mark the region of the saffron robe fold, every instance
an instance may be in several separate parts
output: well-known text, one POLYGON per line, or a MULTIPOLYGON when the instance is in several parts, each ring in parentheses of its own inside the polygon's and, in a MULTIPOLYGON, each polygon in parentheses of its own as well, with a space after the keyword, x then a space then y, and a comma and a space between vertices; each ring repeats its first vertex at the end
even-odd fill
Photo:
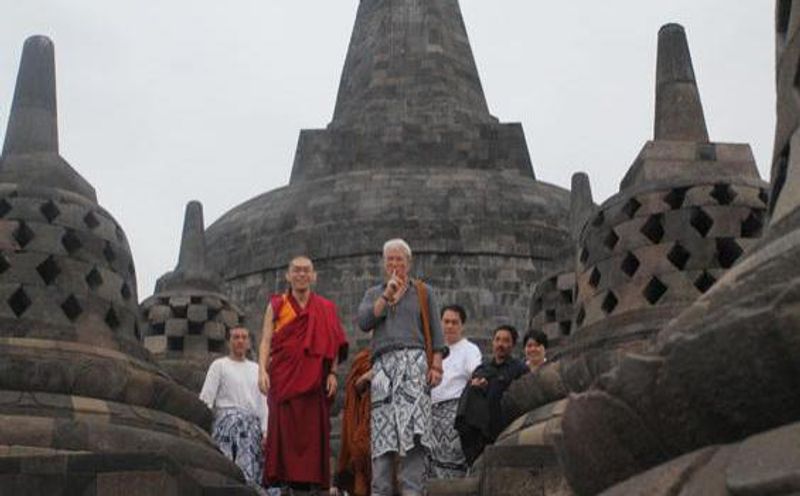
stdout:
POLYGON ((310 483, 328 489, 330 476, 330 403, 325 391, 327 373, 333 360, 346 353, 347 341, 334 304, 321 296, 312 293, 304 309, 289 293, 270 297, 275 322, 269 371, 270 378, 268 431, 266 445, 266 467, 264 478, 270 483, 310 483))
POLYGON ((359 378, 371 370, 371 354, 370 349, 365 348, 356 355, 345 383, 345 402, 342 417, 341 446, 336 474, 337 486, 355 496, 369 496, 371 487, 371 467, 370 424, 371 405, 369 387, 360 392, 357 383, 359 378))

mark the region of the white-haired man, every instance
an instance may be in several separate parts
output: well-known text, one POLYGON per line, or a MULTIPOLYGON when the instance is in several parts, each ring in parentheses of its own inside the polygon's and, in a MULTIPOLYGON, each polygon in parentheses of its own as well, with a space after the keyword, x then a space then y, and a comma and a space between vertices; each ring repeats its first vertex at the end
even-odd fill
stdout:
POLYGON ((385 242, 383 249, 385 282, 367 290, 358 310, 358 325, 364 332, 374 330, 372 341, 373 361, 371 390, 372 414, 371 418, 372 494, 376 496, 389 496, 393 494, 393 470, 399 455, 399 481, 403 495, 423 495, 427 451, 432 447, 431 423, 431 400, 429 388, 438 385, 442 376, 442 352, 446 349, 438 315, 438 305, 430 287, 421 283, 419 287, 409 277, 412 255, 409 245, 400 238, 385 242), (423 314, 427 317, 430 332, 429 341, 426 336, 423 314), (432 352, 430 363, 425 348, 432 352))

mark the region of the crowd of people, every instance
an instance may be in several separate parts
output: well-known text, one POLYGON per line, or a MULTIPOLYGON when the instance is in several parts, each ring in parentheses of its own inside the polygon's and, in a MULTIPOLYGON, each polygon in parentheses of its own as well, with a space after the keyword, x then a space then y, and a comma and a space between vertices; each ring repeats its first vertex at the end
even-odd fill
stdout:
POLYGON ((524 361, 513 356, 520 335, 514 325, 501 325, 492 332, 492 357, 484 362, 480 349, 462 334, 468 317, 462 305, 450 304, 440 307, 432 287, 410 276, 412 250, 403 239, 392 239, 383 245, 384 282, 366 290, 357 313, 357 326, 371 336, 370 345, 355 356, 344 383, 341 444, 335 469, 330 467, 330 408, 339 388, 339 367, 347 357, 347 340, 334 303, 311 291, 317 279, 312 260, 302 255, 291 260, 286 271, 287 292, 271 296, 266 304, 257 363, 247 359, 251 346, 249 331, 244 326, 228 331, 229 356, 215 360, 210 367, 200 397, 214 412, 213 438, 219 449, 239 466, 248 483, 262 494, 337 494, 386 496, 424 494, 427 478, 448 479, 464 477, 486 445, 492 443, 511 420, 504 417, 500 399, 512 381, 527 373, 535 373, 546 361, 547 335, 531 329, 522 340, 524 361))

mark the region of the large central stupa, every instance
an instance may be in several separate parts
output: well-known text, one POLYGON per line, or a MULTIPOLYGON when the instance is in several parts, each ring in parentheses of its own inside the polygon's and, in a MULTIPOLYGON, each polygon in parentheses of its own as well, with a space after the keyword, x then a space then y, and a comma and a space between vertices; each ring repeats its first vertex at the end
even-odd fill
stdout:
POLYGON ((380 250, 385 239, 405 237, 414 249, 414 271, 435 286, 443 303, 458 302, 466 307, 470 316, 466 331, 473 337, 485 337, 496 322, 510 322, 522 326, 527 322, 531 283, 553 269, 558 256, 570 243, 567 223, 569 207, 568 191, 536 181, 521 124, 503 124, 490 114, 457 0, 361 0, 331 122, 326 129, 301 131, 289 185, 253 198, 222 216, 207 231, 209 262, 224 275, 230 295, 245 307, 250 325, 258 328, 266 294, 284 288, 284 267, 292 255, 306 253, 314 259, 320 276, 318 290, 338 303, 346 326, 352 330, 351 319, 365 289, 381 279, 380 250))

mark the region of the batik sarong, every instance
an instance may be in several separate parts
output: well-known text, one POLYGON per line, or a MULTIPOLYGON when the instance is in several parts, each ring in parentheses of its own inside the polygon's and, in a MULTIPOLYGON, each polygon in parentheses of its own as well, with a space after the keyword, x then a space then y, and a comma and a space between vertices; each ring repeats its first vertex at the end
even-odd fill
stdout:
POLYGON ((459 435, 454 426, 459 403, 459 399, 457 398, 433 404, 432 409, 432 431, 433 445, 430 450, 429 463, 429 477, 440 479, 449 479, 466 477, 467 471, 467 466, 460 440, 459 435))
POLYGON ((224 455, 233 461, 241 470, 248 484, 256 486, 260 486, 262 479, 262 473, 264 462, 262 447, 262 440, 263 436, 259 416, 236 408, 226 408, 218 411, 213 426, 212 438, 224 455))
POLYGON ((373 365, 373 377, 371 385, 371 442, 373 459, 390 452, 395 452, 403 456, 414 447, 416 439, 422 446, 431 449, 431 399, 427 384, 427 359, 423 349, 405 349, 385 353, 375 359, 373 365))

